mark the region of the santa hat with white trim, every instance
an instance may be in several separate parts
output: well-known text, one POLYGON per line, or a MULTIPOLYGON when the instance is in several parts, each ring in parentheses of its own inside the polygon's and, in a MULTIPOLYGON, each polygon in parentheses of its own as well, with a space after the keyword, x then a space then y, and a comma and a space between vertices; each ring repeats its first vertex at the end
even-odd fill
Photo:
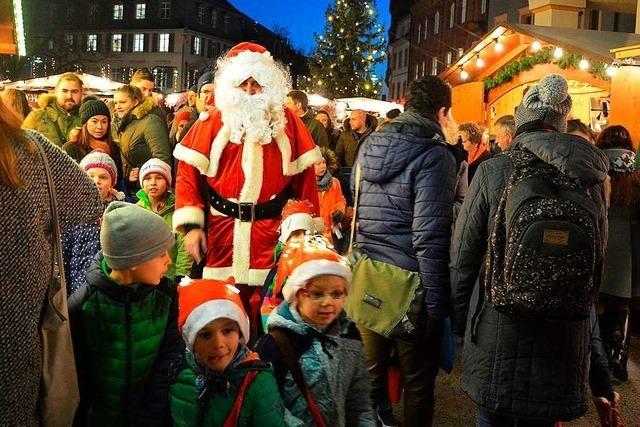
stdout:
POLYGON ((348 287, 351 279, 351 270, 348 260, 334 251, 322 236, 305 236, 304 240, 291 242, 286 246, 279 259, 277 272, 276 289, 282 289, 282 293, 286 301, 293 302, 298 291, 304 288, 311 279, 324 275, 335 275, 345 279, 348 287))
POLYGON ((316 231, 315 223, 313 219, 314 209, 312 204, 306 200, 296 200, 290 199, 284 207, 281 214, 280 235, 279 239, 282 243, 286 243, 293 231, 304 230, 309 232, 314 235, 316 231))
POLYGON ((233 277, 224 281, 208 279, 191 280, 187 278, 180 283, 178 289, 179 307, 178 326, 188 349, 192 351, 198 332, 209 323, 220 318, 230 319, 238 323, 241 332, 240 343, 246 344, 250 335, 249 319, 244 309, 239 294, 239 290, 235 287, 233 277))

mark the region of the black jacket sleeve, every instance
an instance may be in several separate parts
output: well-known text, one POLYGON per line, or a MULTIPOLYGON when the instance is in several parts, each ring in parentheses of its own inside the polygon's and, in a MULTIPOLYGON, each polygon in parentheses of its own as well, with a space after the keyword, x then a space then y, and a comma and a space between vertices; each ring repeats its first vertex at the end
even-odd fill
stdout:
POLYGON ((186 347, 178 331, 178 306, 177 291, 175 285, 171 282, 168 292, 172 295, 170 310, 163 339, 151 374, 145 388, 145 397, 141 408, 137 426, 172 426, 170 410, 169 391, 172 373, 186 347))
POLYGON ((88 409, 88 402, 92 402, 91 391, 88 385, 87 346, 85 336, 84 323, 82 317, 82 305, 86 302, 90 295, 90 287, 85 283, 72 294, 68 300, 69 322, 72 338, 78 383, 79 387, 80 401, 76 414, 74 422, 74 427, 82 426, 86 425, 88 409))
POLYGON ((453 328, 456 335, 463 336, 464 334, 471 296, 476 282, 481 273, 481 266, 485 255, 489 230, 490 201, 488 195, 488 181, 485 169, 481 163, 475 178, 472 182, 456 222, 455 230, 451 248, 451 261, 450 265, 452 298, 454 306, 453 328))

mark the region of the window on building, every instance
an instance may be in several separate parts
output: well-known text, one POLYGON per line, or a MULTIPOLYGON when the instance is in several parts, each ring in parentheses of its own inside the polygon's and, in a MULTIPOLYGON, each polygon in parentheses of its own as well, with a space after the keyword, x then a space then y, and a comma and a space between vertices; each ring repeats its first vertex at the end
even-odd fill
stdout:
POLYGON ((226 34, 229 30, 229 28, 230 18, 228 14, 225 14, 224 19, 224 27, 223 29, 226 34))
POLYGON ((87 52, 96 52, 97 50, 97 34, 88 34, 87 37, 87 49, 86 47, 87 52))
POLYGON ((428 21, 429 23, 428 17, 425 17, 424 28, 423 39, 426 40, 427 40, 428 28, 428 21))
POLYGON ((217 28, 218 20, 218 13, 216 9, 212 9, 211 12, 211 27, 213 28, 217 28))
POLYGON ((160 10, 159 8, 160 14, 160 19, 165 20, 166 20, 170 19, 171 11, 171 1, 162 1, 160 4, 160 10))
POLYGON ((192 51, 194 55, 201 55, 202 41, 201 37, 194 37, 193 40, 193 49, 192 51))
POLYGON ((135 12, 136 10, 135 16, 137 20, 141 20, 145 19, 146 15, 146 4, 144 3, 138 3, 137 2, 135 12))
POLYGON ((169 52, 169 48, 170 34, 168 33, 161 33, 160 35, 159 33, 158 46, 158 51, 161 52, 169 52))
POLYGON ((69 33, 65 34, 65 44, 67 48, 72 49, 74 44, 74 35, 69 33))
POLYGON ((89 20, 94 23, 99 13, 99 4, 93 3, 91 4, 90 4, 88 13, 89 15, 89 20))
POLYGON ((461 7, 461 23, 465 23, 466 22, 467 8, 467 0, 462 0, 461 7))
POLYGON ((486 13, 487 9, 487 0, 481 0, 481 13, 484 14, 486 13))
POLYGON ((122 45, 123 35, 121 34, 114 34, 112 35, 111 46, 111 51, 114 52, 122 52, 122 45))
POLYGON ((434 21, 433 34, 435 35, 439 34, 440 24, 440 15, 439 11, 436 11, 434 17, 434 21))
POLYGON ((415 73, 414 80, 419 78, 419 64, 416 64, 415 67, 415 73))
POLYGON ((204 5, 199 5, 197 15, 198 13, 198 23, 200 24, 204 24, 205 22, 205 17, 206 9, 204 5))
POLYGON ((426 62, 427 61, 423 60, 421 66, 421 76, 424 77, 426 73, 426 62))
POLYGON ((420 42, 421 38, 421 25, 419 22, 417 32, 417 42, 420 42))
POLYGON ((447 51, 446 56, 446 61, 445 61, 447 66, 450 66, 452 62, 453 56, 452 52, 451 51, 447 51))
POLYGON ((455 24, 455 3, 452 3, 450 6, 449 24, 449 28, 453 28, 455 24))
POLYGON ((432 57, 431 70, 431 74, 433 75, 437 75, 438 73, 438 60, 436 57, 432 57))
POLYGON ((48 48, 49 50, 53 50, 54 48, 54 40, 52 39, 48 39, 48 48))
POLYGON ((462 57, 464 53, 464 49, 462 48, 457 48, 457 57, 460 58, 462 57))
POLYGON ((116 20, 122 20, 123 18, 123 8, 124 8, 123 4, 117 4, 113 6, 113 19, 116 20))
POLYGON ((409 54, 408 50, 410 49, 406 48, 404 51, 404 67, 408 67, 409 54))
POLYGON ((138 34, 134 34, 133 52, 144 52, 145 48, 145 35, 143 34, 138 34))

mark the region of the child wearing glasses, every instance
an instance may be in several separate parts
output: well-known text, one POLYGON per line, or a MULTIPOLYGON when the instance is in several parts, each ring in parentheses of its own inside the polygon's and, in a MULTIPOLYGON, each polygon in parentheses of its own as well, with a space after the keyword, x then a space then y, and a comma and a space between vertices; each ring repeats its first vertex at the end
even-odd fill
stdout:
POLYGON ((369 397, 369 381, 365 363, 362 342, 354 323, 347 318, 343 310, 344 301, 347 296, 351 275, 349 265, 345 258, 339 255, 320 237, 308 235, 298 241, 291 242, 285 246, 278 265, 277 280, 278 287, 284 282, 282 289, 285 300, 268 318, 268 334, 260 338, 255 347, 261 358, 273 364, 278 387, 285 405, 285 421, 286 425, 317 426, 375 425, 373 412, 369 397))

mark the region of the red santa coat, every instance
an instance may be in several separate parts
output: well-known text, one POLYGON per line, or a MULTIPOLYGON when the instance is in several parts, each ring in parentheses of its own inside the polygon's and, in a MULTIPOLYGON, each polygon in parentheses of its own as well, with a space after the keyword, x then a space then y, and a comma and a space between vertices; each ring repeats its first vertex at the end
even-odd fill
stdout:
POLYGON ((230 129, 223 124, 219 111, 212 112, 206 120, 197 122, 174 151, 174 156, 178 161, 176 183, 176 208, 173 218, 173 227, 180 232, 184 224, 196 224, 204 228, 204 209, 208 209, 207 226, 207 256, 203 277, 224 280, 232 275, 237 283, 261 286, 273 264, 273 250, 277 242, 280 218, 264 219, 251 222, 243 222, 213 209, 205 198, 205 185, 209 186, 224 198, 238 202, 263 203, 272 199, 290 185, 294 198, 310 200, 315 210, 315 216, 319 215, 318 191, 313 165, 322 157, 302 120, 285 107, 287 124, 284 131, 267 144, 249 143, 229 141, 230 129))

